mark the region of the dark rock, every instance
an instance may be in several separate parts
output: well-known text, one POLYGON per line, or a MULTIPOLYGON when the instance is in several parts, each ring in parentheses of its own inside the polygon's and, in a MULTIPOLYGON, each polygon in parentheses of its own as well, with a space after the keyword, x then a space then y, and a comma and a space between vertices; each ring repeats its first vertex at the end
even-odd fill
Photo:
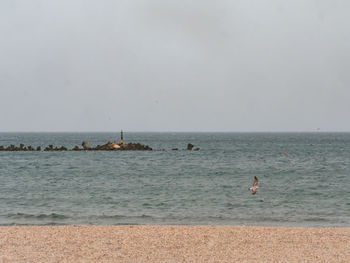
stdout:
POLYGON ((34 151, 34 148, 32 146, 28 146, 28 151, 34 151))
POLYGON ((195 151, 199 151, 201 149, 198 147, 193 149, 195 151))
POLYGON ((41 151, 41 147, 39 145, 36 149, 36 151, 41 151))
POLYGON ((76 146, 71 150, 74 151, 80 151, 81 149, 77 146, 76 146))
POLYGON ((0 151, 4 151, 5 150, 4 146, 0 146, 0 151))
POLYGON ((10 151, 18 151, 19 149, 20 148, 13 146, 15 145, 11 145, 7 148, 9 152, 10 151))
POLYGON ((87 141, 83 141, 82 144, 82 145, 84 149, 84 150, 88 150, 88 142, 87 141))
POLYGON ((54 151, 55 150, 53 146, 54 145, 50 145, 46 147, 45 147, 44 151, 54 151))
POLYGON ((176 151, 178 150, 178 148, 174 148, 171 150, 176 151))
POLYGON ((123 144, 120 149, 123 150, 152 150, 152 148, 146 145, 143 145, 139 143, 129 143, 127 144, 123 144))
POLYGON ((193 144, 189 143, 187 146, 187 150, 192 150, 194 146, 193 144))
POLYGON ((20 150, 23 150, 24 146, 24 144, 20 144, 20 150))

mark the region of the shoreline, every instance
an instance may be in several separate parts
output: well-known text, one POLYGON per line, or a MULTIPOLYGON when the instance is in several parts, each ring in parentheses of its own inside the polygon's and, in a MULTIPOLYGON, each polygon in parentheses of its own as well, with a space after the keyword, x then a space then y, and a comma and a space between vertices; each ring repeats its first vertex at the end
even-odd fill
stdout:
POLYGON ((184 225, 120 225, 116 226, 94 225, 64 225, 60 226, 0 226, 0 262, 158 262, 350 262, 350 228, 339 227, 296 227, 274 226, 248 226, 184 225))

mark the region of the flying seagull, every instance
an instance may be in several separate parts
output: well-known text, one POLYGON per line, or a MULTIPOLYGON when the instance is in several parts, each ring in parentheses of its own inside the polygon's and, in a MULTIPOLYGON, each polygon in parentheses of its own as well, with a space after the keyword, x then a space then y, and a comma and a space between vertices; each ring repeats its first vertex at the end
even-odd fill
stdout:
POLYGON ((253 196, 254 195, 255 195, 258 189, 258 179, 255 175, 254 178, 254 182, 252 187, 248 189, 251 190, 253 196))

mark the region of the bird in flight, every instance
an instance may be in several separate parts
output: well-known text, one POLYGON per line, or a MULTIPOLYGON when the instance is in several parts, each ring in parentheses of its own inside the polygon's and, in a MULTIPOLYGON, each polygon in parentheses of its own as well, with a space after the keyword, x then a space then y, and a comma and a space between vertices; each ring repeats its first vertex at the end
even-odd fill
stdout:
POLYGON ((254 182, 252 186, 252 187, 249 188, 249 189, 252 193, 252 195, 255 195, 258 189, 258 179, 255 175, 254 177, 254 182))

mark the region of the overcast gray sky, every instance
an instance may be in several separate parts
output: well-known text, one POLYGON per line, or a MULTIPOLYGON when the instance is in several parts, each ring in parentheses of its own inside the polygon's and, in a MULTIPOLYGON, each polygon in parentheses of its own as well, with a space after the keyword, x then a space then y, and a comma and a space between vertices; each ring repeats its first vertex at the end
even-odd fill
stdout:
POLYGON ((316 128, 327 131, 350 131, 350 11, 350 0, 223 0, 219 1, 199 0, 178 1, 168 0, 58 0, 0 0, 0 131, 113 131, 122 129, 132 131, 311 131, 316 128))

